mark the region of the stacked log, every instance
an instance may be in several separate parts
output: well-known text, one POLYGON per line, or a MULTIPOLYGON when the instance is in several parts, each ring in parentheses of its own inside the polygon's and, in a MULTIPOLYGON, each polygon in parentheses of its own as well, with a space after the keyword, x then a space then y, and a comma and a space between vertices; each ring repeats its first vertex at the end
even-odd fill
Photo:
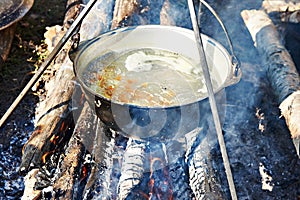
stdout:
MULTIPOLYGON (((23 153, 22 162, 20 168, 21 173, 26 172, 32 168, 39 167, 42 161, 42 156, 47 152, 53 151, 54 146, 62 145, 70 138, 69 129, 75 126, 72 118, 71 105, 71 98, 74 88, 74 76, 71 62, 68 58, 68 51, 72 45, 70 41, 61 51, 51 66, 50 70, 47 71, 45 76, 39 82, 45 84, 45 88, 46 94, 43 94, 42 98, 36 110, 36 115, 35 130, 26 144, 23 149, 23 153), (65 87, 55 87, 58 82, 65 87), (53 76, 53 79, 48 78, 53 76)), ((51 49, 65 32, 65 27, 60 27, 54 36, 47 45, 51 49)), ((49 34, 53 29, 57 30, 57 27, 52 28, 45 34, 49 34)), ((71 4, 74 0, 69 0, 68 3, 71 4)), ((66 17, 67 18, 70 16, 68 11, 66 17)), ((38 86, 34 87, 38 89, 38 86)))
MULTIPOLYGON (((247 27, 258 50, 262 56, 264 61, 264 64, 267 68, 267 76, 269 79, 278 101, 279 107, 289 129, 292 137, 294 140, 298 140, 300 136, 300 126, 299 122, 300 112, 300 90, 300 81, 298 72, 292 58, 282 42, 281 37, 272 21, 266 12, 262 10, 244 10, 241 14, 247 27)), ((283 4, 280 5, 277 10, 282 8, 283 4)), ((276 7, 271 10, 269 6, 268 10, 274 11, 276 7)), ((267 4, 263 4, 265 9, 267 4)), ((298 145, 295 149, 299 149, 298 145)))
MULTIPOLYGON (((200 139, 193 141, 193 147, 185 144, 190 142, 184 139, 177 143, 163 144, 151 144, 126 138, 107 128, 103 124, 95 115, 93 111, 84 100, 84 95, 78 90, 72 69, 72 64, 68 57, 68 53, 72 46, 72 42, 68 42, 51 67, 53 78, 45 84, 47 92, 37 110, 37 117, 36 128, 29 140, 25 145, 20 169, 23 174, 28 173, 25 185, 25 192, 22 199, 39 199, 45 197, 53 199, 70 199, 118 198, 123 199, 127 198, 154 197, 201 199, 207 196, 213 197, 225 197, 217 176, 214 172, 208 152, 204 153, 197 149, 191 153, 185 154, 182 150, 186 148, 194 148, 201 143, 200 139), (179 154, 178 161, 155 171, 154 165, 158 161, 167 164, 168 158, 172 159, 174 147, 181 149, 179 154), (151 151, 157 147, 159 149, 169 149, 169 153, 162 152, 155 158, 157 152, 150 153, 151 161, 146 161, 145 151, 151 151), (137 189, 138 184, 147 187, 149 194, 137 189), (150 165, 150 174, 142 170, 146 162, 150 165), (154 183, 159 183, 163 189, 167 189, 166 193, 155 187, 154 183), (187 162, 195 167, 188 171, 187 162), (203 177, 203 181, 198 180, 203 177), (134 159, 135 163, 130 162, 134 159)), ((189 16, 186 7, 174 6, 177 2, 168 1, 145 2, 139 3, 134 0, 111 0, 107 1, 98 1, 82 24, 80 31, 81 42, 109 30, 124 26, 157 23, 168 25, 183 25, 190 26, 189 16)), ((75 5, 75 7, 69 7, 62 31, 66 29, 79 12, 77 1, 69 0, 67 5, 75 5)), ((193 138, 197 137, 201 130, 195 130, 193 138)), ((58 29, 56 37, 62 34, 58 29)), ((56 41, 52 39, 47 41, 56 41)))
POLYGON ((268 15, 273 15, 273 14, 277 15, 277 20, 279 19, 284 22, 288 22, 299 23, 300 17, 300 3, 298 0, 292 1, 278 0, 276 1, 272 0, 264 0, 262 3, 262 7, 266 13, 270 14, 268 15))

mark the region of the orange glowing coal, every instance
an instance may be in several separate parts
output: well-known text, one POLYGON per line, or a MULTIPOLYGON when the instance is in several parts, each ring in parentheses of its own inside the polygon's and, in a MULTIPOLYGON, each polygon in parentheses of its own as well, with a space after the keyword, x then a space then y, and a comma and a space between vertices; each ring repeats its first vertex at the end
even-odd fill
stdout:
POLYGON ((47 152, 43 154, 41 160, 42 158, 42 163, 44 163, 45 165, 47 157, 53 153, 53 151, 48 151, 50 152, 47 152))
POLYGON ((80 182, 86 178, 88 174, 88 169, 86 165, 83 165, 82 167, 82 171, 81 175, 80 182))
POLYGON ((57 139, 58 141, 59 137, 58 135, 54 135, 50 138, 50 142, 56 145, 57 143, 57 139))
POLYGON ((65 124, 63 120, 62 123, 60 127, 59 131, 63 131, 65 128, 65 124))

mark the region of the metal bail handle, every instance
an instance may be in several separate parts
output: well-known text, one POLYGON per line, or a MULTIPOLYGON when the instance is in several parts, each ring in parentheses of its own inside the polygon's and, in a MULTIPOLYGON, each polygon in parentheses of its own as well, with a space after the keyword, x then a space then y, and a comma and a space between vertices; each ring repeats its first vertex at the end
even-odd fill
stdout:
MULTIPOLYGON (((230 49, 231 59, 232 66, 233 66, 235 70, 234 70, 233 74, 235 77, 239 77, 241 73, 240 70, 240 65, 238 60, 234 53, 232 42, 230 38, 227 30, 221 19, 214 9, 204 0, 200 0, 200 1, 213 15, 217 20, 224 32, 226 36, 227 41, 230 49)), ((201 12, 201 9, 199 9, 199 12, 201 12)), ((200 22, 197 23, 200 24, 200 22)))

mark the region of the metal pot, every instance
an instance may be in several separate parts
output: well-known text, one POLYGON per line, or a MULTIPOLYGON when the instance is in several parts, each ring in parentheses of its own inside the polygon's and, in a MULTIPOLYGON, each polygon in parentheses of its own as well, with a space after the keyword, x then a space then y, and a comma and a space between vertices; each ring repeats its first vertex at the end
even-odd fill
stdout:
MULTIPOLYGON (((81 86, 91 107, 95 109, 97 116, 109 127, 115 130, 120 131, 127 136, 139 139, 154 139, 161 140, 172 139, 197 128, 205 117, 209 110, 208 98, 207 95, 187 103, 168 106, 142 106, 126 103, 116 102, 96 92, 89 87, 85 83, 83 74, 92 61, 110 52, 125 52, 133 49, 146 48, 155 48, 168 50, 188 57, 196 61, 200 59, 194 37, 194 33, 188 29, 172 26, 150 25, 143 26, 128 27, 108 32, 82 44, 80 46, 77 52, 70 57, 74 62, 74 71, 81 86)), ((211 67, 211 76, 217 76, 219 80, 215 90, 216 96, 219 101, 224 100, 223 89, 228 86, 238 82, 240 78, 240 72, 235 63, 232 63, 232 56, 220 44, 210 37, 203 35, 203 42, 208 63, 211 67)))

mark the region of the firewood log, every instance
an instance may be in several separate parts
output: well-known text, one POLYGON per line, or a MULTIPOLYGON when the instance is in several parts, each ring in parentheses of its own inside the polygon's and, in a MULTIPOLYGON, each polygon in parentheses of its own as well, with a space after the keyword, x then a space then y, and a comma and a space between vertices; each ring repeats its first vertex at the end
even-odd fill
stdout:
POLYGON ((88 152, 93 143, 94 138, 95 140, 96 121, 96 117, 94 113, 90 108, 86 101, 79 117, 73 133, 72 137, 69 142, 65 152, 61 157, 62 161, 60 165, 58 165, 56 171, 58 172, 57 177, 53 185, 54 199, 74 199, 77 194, 75 190, 76 186, 84 179, 86 178, 86 173, 84 168, 85 156, 86 152, 88 152))
POLYGON ((41 191, 39 190, 34 190, 35 183, 37 182, 36 178, 35 177, 39 170, 40 169, 32 169, 25 177, 25 189, 22 198, 22 200, 28 200, 37 199, 41 197, 41 191))
MULTIPOLYGON (((71 136, 70 129, 74 128, 74 123, 71 110, 71 98, 74 88, 74 76, 72 68, 72 64, 67 55, 72 43, 68 42, 58 55, 56 59, 42 77, 39 82, 44 82, 45 86, 46 94, 40 96, 40 102, 36 109, 36 116, 35 129, 26 143, 23 148, 22 161, 20 167, 20 172, 25 175, 29 170, 34 171, 36 175, 41 172, 39 169, 46 160, 46 155, 62 147, 67 143, 71 136)), ((72 21, 72 17, 77 15, 75 12, 79 11, 72 6, 67 11, 65 15, 65 22, 63 27, 56 26, 48 29, 48 30, 45 34, 47 40, 48 50, 52 50, 56 43, 64 33, 66 28, 69 26, 68 22, 72 21)), ((35 176, 31 176, 25 180, 25 191, 23 197, 25 199, 33 199, 38 198, 41 194, 41 190, 36 189, 31 185, 35 185, 38 181, 35 176)), ((72 5, 77 0, 68 0, 67 5, 72 5)), ((39 88, 36 84, 33 88, 39 88)))
POLYGON ((272 17, 273 20, 278 21, 284 22, 299 23, 300 21, 300 2, 297 0, 293 1, 277 0, 276 1, 272 0, 264 0, 262 3, 262 7, 265 11, 267 13, 271 16, 277 16, 274 18, 272 17))
POLYGON ((299 140, 300 132, 300 127, 299 123, 300 115, 299 109, 300 111, 300 90, 298 90, 290 95, 281 103, 279 108, 281 109, 282 114, 285 118, 287 124, 291 132, 292 136, 292 138, 298 138, 299 140))
POLYGON ((300 10, 300 1, 298 0, 291 1, 281 0, 265 0, 262 2, 262 6, 267 13, 276 12, 293 12, 299 10, 300 10))
POLYGON ((299 75, 293 61, 289 53, 281 42, 279 33, 269 17, 264 11, 254 10, 244 10, 241 14, 247 27, 258 50, 263 57, 265 63, 264 64, 267 68, 267 75, 271 83, 273 89, 278 99, 282 115, 285 117, 287 125, 290 130, 292 138, 300 137, 300 129, 299 118, 300 114, 299 99, 299 88, 300 90, 299 75))
POLYGON ((125 0, 116 0, 115 7, 113 15, 113 21, 111 29, 132 25, 158 24, 159 24, 160 20, 160 13, 163 6, 164 0, 151 1, 141 1, 141 2, 130 0, 131 1, 125 0))
MULTIPOLYGON (((23 149, 22 162, 20 168, 20 173, 25 173, 32 168, 41 166, 42 156, 47 152, 53 151, 53 138, 61 142, 66 142, 71 135, 67 136, 65 131, 69 130, 69 128, 74 128, 74 123, 72 119, 71 104, 72 104, 71 99, 74 89, 74 76, 72 64, 68 57, 68 52, 71 47, 71 42, 68 42, 60 52, 55 60, 49 68, 50 68, 46 73, 51 76, 50 78, 45 80, 45 86, 46 94, 42 96, 40 102, 36 109, 36 115, 35 130, 25 145, 23 149)), ((70 22, 74 20, 73 17, 77 17, 79 10, 78 5, 76 0, 68 0, 67 5, 68 9, 65 15, 64 25, 61 29, 56 26, 49 28, 45 35, 52 38, 46 38, 48 48, 51 52, 52 49, 63 35, 68 27, 70 22)), ((59 144, 64 146, 64 143, 59 144)))
POLYGON ((108 12, 112 12, 114 8, 113 8, 115 1, 113 0, 107 0, 105 1, 99 1, 95 4, 91 10, 83 20, 79 31, 80 35, 80 41, 84 41, 95 37, 106 31, 110 30, 110 28, 112 25, 112 17, 113 19, 112 13, 108 12))

